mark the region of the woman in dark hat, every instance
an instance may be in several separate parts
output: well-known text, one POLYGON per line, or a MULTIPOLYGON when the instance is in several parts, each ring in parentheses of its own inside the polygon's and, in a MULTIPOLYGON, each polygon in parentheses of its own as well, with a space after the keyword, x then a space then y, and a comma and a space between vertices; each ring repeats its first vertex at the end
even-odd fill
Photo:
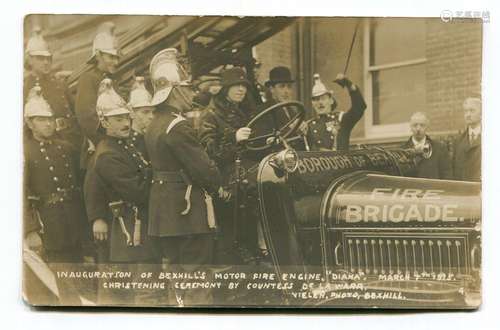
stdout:
MULTIPOLYGON (((241 263, 240 255, 235 255, 233 243, 233 211, 234 207, 230 197, 231 186, 230 181, 234 179, 235 161, 239 154, 243 167, 247 168, 256 162, 244 153, 240 143, 248 139, 251 133, 251 129, 245 126, 255 114, 255 109, 252 108, 248 99, 251 86, 244 71, 239 66, 225 70, 222 74, 221 81, 222 87, 218 94, 213 97, 209 105, 202 115, 199 136, 201 141, 210 157, 216 162, 222 177, 226 192, 222 194, 224 198, 216 205, 218 224, 220 230, 216 250, 216 262, 222 264, 234 264, 241 263)), ((253 244, 240 241, 240 251, 247 255, 244 259, 250 258, 252 252, 246 253, 257 248, 248 246, 253 244)), ((245 242, 250 237, 257 237, 245 232, 245 242)), ((256 231, 256 225, 251 227, 250 231, 256 231)))

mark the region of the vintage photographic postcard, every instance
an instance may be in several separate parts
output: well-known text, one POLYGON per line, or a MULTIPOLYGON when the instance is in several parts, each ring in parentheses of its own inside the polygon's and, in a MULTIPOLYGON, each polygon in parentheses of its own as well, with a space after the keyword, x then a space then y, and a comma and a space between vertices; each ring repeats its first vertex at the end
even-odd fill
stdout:
POLYGON ((372 308, 476 309, 481 305, 481 98, 482 25, 490 18, 486 12, 431 18, 164 16, 96 15, 27 15, 24 22, 24 171, 23 298, 33 306, 51 306, 372 308))

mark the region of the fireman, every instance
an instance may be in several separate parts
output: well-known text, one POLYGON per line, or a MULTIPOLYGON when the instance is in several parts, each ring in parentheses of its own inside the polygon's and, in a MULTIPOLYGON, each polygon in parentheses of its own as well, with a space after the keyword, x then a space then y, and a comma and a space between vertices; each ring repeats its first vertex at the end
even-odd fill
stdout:
MULTIPOLYGON (((84 72, 80 77, 78 81, 75 103, 75 112, 80 126, 86 139, 81 156, 81 167, 85 169, 90 155, 104 135, 98 131, 99 124, 99 120, 95 111, 99 85, 104 78, 111 78, 115 72, 119 61, 119 52, 118 41, 114 34, 115 26, 113 22, 105 22, 99 27, 93 42, 92 54, 88 62, 93 67, 88 71, 84 72)), ((115 90, 118 88, 115 84, 115 90)))
POLYGON ((334 81, 342 87, 348 90, 351 100, 351 110, 344 112, 337 110, 337 103, 332 90, 327 89, 321 80, 319 74, 315 74, 312 92, 312 104, 315 111, 315 115, 312 119, 308 121, 307 138, 308 143, 312 150, 340 150, 345 151, 349 149, 350 134, 355 125, 361 118, 366 108, 365 102, 357 86, 353 83, 343 74, 339 74, 334 81))
POLYGON ((26 238, 28 245, 37 248, 43 248, 43 255, 45 260, 50 263, 75 263, 83 261, 82 245, 86 239, 89 231, 85 219, 85 215, 81 190, 79 184, 76 160, 77 150, 69 143, 55 138, 56 124, 56 119, 49 104, 43 97, 43 92, 40 86, 35 86, 29 93, 24 115, 26 123, 29 129, 25 143, 25 189, 27 210, 26 214, 27 218, 25 222, 26 238))
MULTIPOLYGON (((146 133, 145 139, 153 171, 149 203, 149 235, 155 237, 166 269, 189 272, 204 271, 212 263, 213 237, 215 218, 210 193, 216 192, 220 186, 219 173, 213 161, 211 161, 199 141, 193 128, 181 114, 192 110, 193 93, 188 76, 178 62, 176 48, 161 50, 152 60, 150 66, 150 74, 154 88, 154 94, 151 105, 155 106, 154 119, 146 133)), ((209 304, 212 298, 209 290, 193 290, 182 292, 171 289, 169 293, 170 299, 175 297, 178 304, 209 304)))
POLYGON ((75 148, 79 148, 82 142, 82 136, 72 108, 72 101, 66 84, 63 79, 57 78, 52 72, 52 54, 47 43, 44 39, 40 27, 35 27, 26 47, 26 54, 27 66, 29 70, 24 80, 24 101, 26 102, 29 91, 36 85, 40 86, 44 98, 50 106, 53 113, 56 126, 56 137, 72 144, 75 148))

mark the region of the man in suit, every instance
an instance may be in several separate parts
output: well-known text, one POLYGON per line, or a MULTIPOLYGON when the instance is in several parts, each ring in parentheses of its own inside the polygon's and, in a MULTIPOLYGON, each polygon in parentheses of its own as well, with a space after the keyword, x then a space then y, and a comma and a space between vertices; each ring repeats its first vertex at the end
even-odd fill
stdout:
POLYGON ((450 158, 446 147, 439 142, 430 138, 426 133, 429 121, 424 112, 416 112, 411 116, 410 123, 410 127, 412 132, 412 136, 408 140, 403 146, 403 148, 409 148, 413 149, 420 154, 418 157, 418 164, 415 175, 416 177, 436 179, 452 179, 452 171, 450 158), (425 155, 425 149, 432 150, 432 152, 428 153, 428 159, 425 155))
MULTIPOLYGON (((257 108, 258 112, 260 112, 276 104, 280 103, 293 101, 293 86, 295 81, 289 68, 284 66, 277 66, 270 70, 269 74, 269 78, 265 83, 265 87, 269 93, 266 102, 260 104, 257 108)), ((272 113, 271 117, 268 120, 261 122, 261 126, 256 128, 255 136, 258 136, 268 134, 275 129, 282 128, 293 119, 296 114, 296 110, 291 107, 282 108, 272 113)), ((307 128, 307 124, 303 122, 295 136, 290 139, 290 145, 296 149, 301 150, 305 150, 304 139, 300 136, 303 135, 307 128)), ((274 143, 274 139, 271 138, 266 142, 270 144, 274 143)), ((271 148, 268 153, 274 151, 271 148)), ((284 128, 285 132, 288 128, 284 128)), ((293 126, 292 124, 287 127, 293 126)))
POLYGON ((458 180, 473 181, 481 181, 481 102, 480 98, 470 97, 463 102, 464 119, 466 124, 466 130, 456 138, 454 146, 453 166, 454 178, 458 180))

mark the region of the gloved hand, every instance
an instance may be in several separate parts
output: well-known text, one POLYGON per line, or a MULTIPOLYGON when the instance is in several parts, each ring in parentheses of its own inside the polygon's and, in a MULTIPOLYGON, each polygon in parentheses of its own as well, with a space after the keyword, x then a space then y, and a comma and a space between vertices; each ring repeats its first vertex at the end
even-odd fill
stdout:
POLYGON ((93 229, 94 239, 98 241, 103 241, 107 240, 108 236, 108 226, 105 220, 101 219, 98 219, 94 221, 93 225, 93 229))
POLYGON ((236 131, 236 142, 239 142, 244 141, 248 139, 252 131, 250 128, 246 127, 242 127, 236 131))
POLYGON ((342 87, 343 88, 353 89, 352 88, 353 84, 352 83, 343 73, 338 73, 334 81, 336 83, 342 87))
POLYGON ((231 192, 225 189, 221 186, 218 190, 218 196, 222 201, 226 202, 230 200, 232 196, 231 192))
POLYGON ((26 235, 25 241, 27 245, 30 249, 35 251, 39 250, 42 246, 42 241, 40 236, 37 231, 32 231, 26 235))

